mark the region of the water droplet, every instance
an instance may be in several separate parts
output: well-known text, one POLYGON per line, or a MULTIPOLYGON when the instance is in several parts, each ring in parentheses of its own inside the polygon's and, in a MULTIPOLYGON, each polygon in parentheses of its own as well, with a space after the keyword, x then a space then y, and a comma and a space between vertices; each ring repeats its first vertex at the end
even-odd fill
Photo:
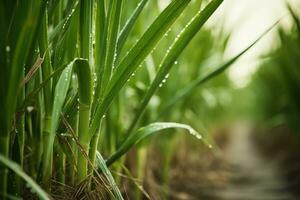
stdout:
POLYGON ((196 134, 196 138, 200 140, 201 138, 202 140, 202 136, 198 134, 197 136, 196 134))
POLYGON ((34 107, 33 106, 29 106, 28 105, 27 110, 29 113, 33 111, 34 109, 34 107))
POLYGON ((178 61, 175 61, 174 64, 177 65, 178 63, 178 61))
POLYGON ((10 52, 10 46, 8 44, 5 49, 7 51, 5 52, 10 52))

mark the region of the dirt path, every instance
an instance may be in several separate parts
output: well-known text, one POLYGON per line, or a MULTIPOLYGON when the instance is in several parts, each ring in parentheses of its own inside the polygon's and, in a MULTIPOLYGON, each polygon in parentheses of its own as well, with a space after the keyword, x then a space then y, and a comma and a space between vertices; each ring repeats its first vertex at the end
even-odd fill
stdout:
POLYGON ((259 153, 254 144, 250 136, 251 131, 250 128, 244 125, 237 125, 232 131, 227 148, 224 153, 226 161, 232 166, 229 177, 229 182, 226 186, 215 191, 215 199, 226 200, 291 200, 295 199, 285 188, 286 184, 284 182, 279 169, 278 164, 273 161, 270 161, 259 153))
POLYGON ((298 189, 297 184, 295 190, 291 186, 294 177, 289 177, 290 182, 287 182, 287 172, 292 166, 283 167, 283 160, 275 156, 279 152, 283 152, 285 156, 290 154, 290 149, 278 149, 283 141, 279 139, 279 143, 274 146, 274 153, 270 150, 266 153, 257 143, 266 144, 265 148, 269 149, 268 144, 258 140, 253 134, 253 126, 241 123, 233 126, 233 128, 223 129, 216 133, 214 138, 220 149, 216 148, 214 150, 202 149, 198 152, 194 146, 188 146, 188 153, 178 154, 178 162, 171 172, 171 185, 170 199, 181 200, 299 200, 300 198, 293 196, 299 194, 294 191, 298 189), (187 159, 182 163, 183 158, 187 159))

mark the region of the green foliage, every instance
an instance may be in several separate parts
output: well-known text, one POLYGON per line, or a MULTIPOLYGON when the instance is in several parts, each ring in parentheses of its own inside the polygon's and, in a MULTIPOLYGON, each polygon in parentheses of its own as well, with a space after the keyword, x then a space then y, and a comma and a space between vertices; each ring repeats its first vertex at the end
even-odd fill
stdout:
POLYGON ((10 160, 4 156, 0 154, 0 162, 2 163, 8 167, 13 171, 19 176, 23 178, 27 184, 27 186, 31 188, 40 198, 40 199, 45 200, 50 200, 50 198, 48 194, 34 181, 31 177, 26 174, 18 164, 10 160))
POLYGON ((256 93, 254 101, 255 102, 254 109, 259 114, 259 118, 268 122, 272 126, 284 123, 288 124, 298 132, 299 130, 300 99, 299 93, 297 92, 300 85, 300 72, 299 68, 300 56, 300 40, 299 17, 291 7, 288 7, 290 11, 293 26, 288 29, 279 28, 278 33, 279 44, 273 48, 268 55, 268 59, 263 61, 258 71, 255 75, 252 83, 249 88, 249 90, 256 93))
MULTIPOLYGON (((113 164, 117 172, 123 170, 117 166, 124 161, 128 151, 147 137, 161 131, 167 133, 175 128, 187 130, 198 139, 202 137, 191 126, 180 123, 154 121, 176 121, 193 124, 194 120, 187 120, 186 113, 192 110, 195 105, 206 107, 196 102, 202 98, 200 93, 195 91, 199 85, 215 77, 225 70, 258 41, 209 74, 204 66, 208 64, 211 58, 217 58, 217 63, 222 63, 222 55, 230 35, 221 32, 222 37, 216 36, 211 29, 202 27, 222 4, 223 0, 212 0, 205 5, 203 1, 173 0, 162 10, 158 7, 159 1, 141 0, 137 1, 121 0, 30 0, 26 1, 0 1, 0 51, 3 56, 0 60, 1 69, 0 80, 0 159, 5 165, 0 165, 0 185, 1 199, 5 199, 7 188, 7 166, 33 187, 43 199, 46 195, 31 179, 37 180, 47 192, 52 190, 51 179, 67 185, 75 185, 86 181, 90 181, 89 177, 102 174, 111 186, 107 189, 118 199, 123 199, 120 182, 115 180, 108 167, 113 164), (10 145, 15 144, 17 139, 19 146, 18 155, 11 156, 10 145), (193 103, 178 102, 184 99, 193 103), (101 154, 107 155, 108 159, 104 160, 101 154), (26 175, 23 171, 29 174, 32 178, 26 175)), ((96 186, 92 181, 85 189, 89 191, 94 190, 96 186)), ((20 187, 25 183, 14 178, 20 187)), ((21 196, 21 190, 13 191, 21 196)), ((137 164, 145 167, 145 162, 137 164)), ((141 144, 148 147, 146 142, 141 144)))
POLYGON ((192 128, 190 126, 183 124, 168 122, 156 122, 141 128, 135 133, 131 135, 126 139, 115 153, 107 160, 106 164, 109 166, 117 160, 129 150, 133 146, 141 141, 145 138, 149 136, 165 129, 177 128, 186 129, 190 134, 195 136, 198 139, 202 139, 202 136, 192 128))

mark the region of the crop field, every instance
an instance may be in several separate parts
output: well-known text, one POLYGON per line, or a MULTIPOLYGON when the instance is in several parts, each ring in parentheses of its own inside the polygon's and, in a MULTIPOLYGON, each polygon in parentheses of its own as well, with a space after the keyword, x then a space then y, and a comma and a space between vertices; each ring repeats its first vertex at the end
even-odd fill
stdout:
MULTIPOLYGON (((232 11, 223 4, 229 5, 227 0, 0 0, 0 200, 56 200, 123 199, 240 200, 291 200, 300 198, 300 67, 300 2, 282 1, 285 14, 263 28, 263 31, 251 30, 257 33, 254 39, 234 34, 235 26, 229 29, 226 25, 227 15, 232 11), (235 76, 231 69, 241 72, 244 66, 241 60, 260 44, 269 46, 255 58, 247 60, 258 63, 243 85, 235 85, 235 76), (228 54, 228 49, 238 40, 246 40, 246 44, 233 53, 228 54), (274 39, 268 44, 262 43, 271 33, 274 39)), ((247 14, 239 11, 239 18, 247 18, 247 14)))

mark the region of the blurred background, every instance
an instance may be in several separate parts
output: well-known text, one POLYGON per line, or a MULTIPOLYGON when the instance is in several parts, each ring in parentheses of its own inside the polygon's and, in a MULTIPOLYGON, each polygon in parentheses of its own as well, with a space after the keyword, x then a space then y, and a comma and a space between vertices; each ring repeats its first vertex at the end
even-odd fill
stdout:
MULTIPOLYGON (((299 129, 300 115, 300 22, 299 14, 300 2, 296 0, 287 1, 281 0, 226 0, 188 47, 176 63, 178 67, 174 68, 165 84, 161 88, 156 97, 152 98, 146 121, 154 119, 178 121, 188 123, 205 136, 207 143, 212 144, 213 148, 197 141, 188 135, 182 134, 170 133, 148 142, 151 148, 146 150, 142 145, 129 156, 128 165, 136 169, 134 176, 141 180, 145 189, 134 194, 143 198, 164 199, 226 199, 230 200, 269 199, 299 199, 300 157, 299 129), (199 86, 171 107, 167 107, 172 103, 170 96, 176 97, 178 91, 184 91, 185 86, 193 80, 204 75, 213 70, 246 48, 277 21, 280 22, 253 47, 234 63, 223 73, 199 86), (140 160, 140 165, 133 164, 136 157, 140 160)), ((163 54, 160 46, 146 62, 148 69, 154 68, 163 54)), ((164 40, 169 41, 186 22, 187 14, 180 19, 179 28, 174 27, 164 40)), ((170 1, 158 1, 158 9, 163 9, 170 1)), ((133 81, 137 85, 143 80, 137 75, 133 81)), ((193 1, 192 7, 197 10, 200 1, 193 1)), ((127 188, 134 187, 129 180, 127 188)))

